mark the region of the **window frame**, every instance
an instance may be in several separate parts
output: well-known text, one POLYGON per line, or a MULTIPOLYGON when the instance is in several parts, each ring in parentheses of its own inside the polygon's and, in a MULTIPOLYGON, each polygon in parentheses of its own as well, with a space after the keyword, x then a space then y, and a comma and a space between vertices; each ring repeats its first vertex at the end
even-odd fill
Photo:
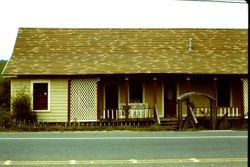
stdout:
POLYGON ((32 111, 37 112, 50 112, 50 93, 51 95, 50 86, 50 81, 48 80, 32 80, 31 83, 31 105, 32 111), (48 87, 47 93, 48 91, 47 103, 48 109, 46 110, 34 110, 34 100, 33 102, 34 98, 33 96, 34 90, 34 84, 38 84, 41 83, 47 83, 48 87))

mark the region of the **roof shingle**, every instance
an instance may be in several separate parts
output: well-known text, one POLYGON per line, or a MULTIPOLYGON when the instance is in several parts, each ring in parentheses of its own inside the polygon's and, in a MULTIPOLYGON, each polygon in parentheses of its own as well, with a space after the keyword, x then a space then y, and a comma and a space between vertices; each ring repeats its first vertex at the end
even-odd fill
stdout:
POLYGON ((20 28, 18 34, 12 56, 3 74, 7 76, 15 75, 76 75, 99 74, 115 74, 138 73, 176 73, 199 74, 248 74, 248 31, 245 29, 82 29, 48 28, 20 28), (189 38, 192 38, 192 51, 189 53, 189 38))

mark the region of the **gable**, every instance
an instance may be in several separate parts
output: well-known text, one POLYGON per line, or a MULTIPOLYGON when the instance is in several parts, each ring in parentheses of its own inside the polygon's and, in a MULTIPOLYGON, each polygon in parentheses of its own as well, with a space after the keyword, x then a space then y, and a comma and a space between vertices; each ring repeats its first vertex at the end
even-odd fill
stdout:
POLYGON ((45 28, 20 28, 18 34, 12 56, 3 74, 6 76, 31 75, 81 75, 104 74, 150 73, 171 73, 204 74, 247 74, 248 70, 248 62, 247 58, 248 52, 248 33, 246 29, 75 29, 45 28), (188 40, 192 38, 192 43, 188 40))

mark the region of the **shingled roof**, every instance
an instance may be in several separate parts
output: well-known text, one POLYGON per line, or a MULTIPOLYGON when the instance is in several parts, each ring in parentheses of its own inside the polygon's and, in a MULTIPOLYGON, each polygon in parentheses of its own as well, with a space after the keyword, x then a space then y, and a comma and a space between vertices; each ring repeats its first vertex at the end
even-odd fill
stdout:
POLYGON ((6 76, 32 75, 81 75, 104 74, 156 73, 205 74, 248 74, 248 33, 247 29, 118 29, 76 29, 54 28, 20 28, 17 37, 13 53, 3 74, 6 76), (188 43, 190 38, 192 38, 192 43, 188 43))

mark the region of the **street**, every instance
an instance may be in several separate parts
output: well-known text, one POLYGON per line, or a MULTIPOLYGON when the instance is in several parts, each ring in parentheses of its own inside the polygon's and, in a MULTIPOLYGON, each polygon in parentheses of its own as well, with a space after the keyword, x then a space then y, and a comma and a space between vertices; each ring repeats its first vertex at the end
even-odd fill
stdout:
POLYGON ((61 165, 59 166, 76 165, 107 166, 204 166, 247 166, 247 131, 201 131, 179 132, 143 132, 121 131, 94 131, 92 132, 4 132, 0 133, 0 165, 13 165, 25 166, 27 165, 50 166, 61 165))

